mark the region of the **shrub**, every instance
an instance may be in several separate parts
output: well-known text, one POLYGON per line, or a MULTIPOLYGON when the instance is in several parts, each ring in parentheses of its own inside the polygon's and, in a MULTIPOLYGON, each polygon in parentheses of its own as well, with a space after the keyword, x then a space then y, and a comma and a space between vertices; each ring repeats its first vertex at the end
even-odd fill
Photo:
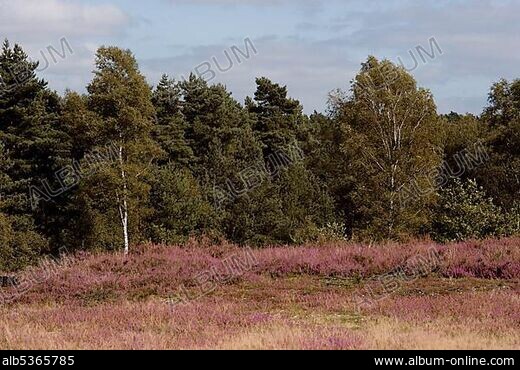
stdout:
POLYGON ((510 234, 513 235, 520 235, 520 202, 515 202, 515 203, 511 209, 507 213, 507 219, 510 230, 510 234))
POLYGON ((440 199, 433 225, 433 238, 441 242, 454 241, 458 241, 471 238, 476 238, 480 239, 492 236, 503 236, 511 233, 511 226, 505 213, 501 208, 494 203, 492 198, 487 197, 482 188, 478 186, 476 182, 472 180, 463 183, 459 179, 455 179, 453 184, 440 191, 440 199))

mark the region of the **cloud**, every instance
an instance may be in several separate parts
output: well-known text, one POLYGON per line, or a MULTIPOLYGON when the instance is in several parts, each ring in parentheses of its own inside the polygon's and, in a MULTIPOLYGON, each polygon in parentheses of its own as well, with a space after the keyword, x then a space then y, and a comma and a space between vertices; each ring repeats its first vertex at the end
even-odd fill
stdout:
POLYGON ((242 100, 247 96, 253 96, 256 87, 255 82, 256 77, 265 76, 280 84, 288 86, 289 95, 301 101, 307 112, 311 112, 315 109, 321 110, 326 102, 328 93, 340 84, 346 84, 359 68, 359 61, 349 59, 329 46, 319 45, 297 39, 270 36, 252 40, 257 53, 253 53, 250 47, 250 59, 241 58, 240 64, 230 49, 237 46, 242 52, 246 53, 246 46, 243 40, 237 40, 233 43, 195 47, 185 54, 175 57, 141 59, 140 64, 142 69, 151 81, 157 82, 162 73, 167 73, 178 80, 186 77, 191 72, 196 72, 196 67, 205 62, 205 67, 198 69, 203 77, 212 77, 213 73, 204 73, 209 67, 216 77, 210 83, 223 82, 238 100, 242 100))
POLYGON ((132 22, 130 16, 124 11, 112 4, 88 4, 83 1, 71 0, 26 0, 20 1, 0 0, 0 34, 5 37, 13 43, 19 43, 33 60, 38 60, 40 64, 39 70, 41 75, 50 82, 51 87, 61 92, 68 88, 76 89, 81 91, 90 78, 90 73, 93 67, 95 49, 108 40, 112 41, 114 36, 122 34, 132 22), (56 52, 52 55, 48 48, 53 48, 56 52), (66 56, 62 59, 57 53, 61 53, 66 56))
POLYGON ((221 7, 260 8, 268 8, 279 9, 283 7, 299 10, 309 15, 317 14, 323 10, 326 5, 340 0, 326 0, 328 1, 320 0, 166 0, 173 5, 177 5, 198 6, 199 8, 206 7, 221 7))
POLYGON ((282 5, 291 3, 294 4, 308 4, 310 3, 319 4, 324 2, 321 0, 167 0, 171 3, 176 4, 184 4, 207 5, 265 5, 269 6, 276 5, 282 5))
MULTIPOLYGON (((480 113, 486 102, 488 89, 492 83, 502 77, 514 79, 520 59, 520 53, 515 52, 520 46, 517 16, 520 12, 520 2, 511 0, 439 0, 413 1, 409 0, 327 1, 282 1, 274 0, 263 2, 255 0, 191 0, 189 3, 229 5, 269 6, 306 4, 328 9, 327 18, 313 16, 302 19, 288 18, 288 22, 293 22, 294 35, 298 42, 287 44, 287 37, 281 37, 269 43, 267 49, 277 51, 259 58, 251 64, 268 75, 287 82, 294 94, 318 108, 324 107, 323 91, 337 87, 346 88, 358 69, 359 64, 370 54, 396 62, 400 59, 407 67, 414 66, 418 46, 430 51, 429 39, 434 36, 444 53, 424 63, 420 60, 413 73, 421 85, 432 89, 442 111, 456 110, 480 113), (313 64, 312 60, 320 60, 321 65, 313 64), (337 56, 343 58, 342 63, 338 62, 337 56), (313 93, 320 96, 312 98, 313 93)), ((174 3, 185 3, 185 0, 170 0, 174 3)))
MULTIPOLYGON (((395 62, 400 58, 407 67, 413 66, 415 62, 410 52, 419 60, 419 66, 412 72, 421 85, 430 88, 436 97, 441 111, 457 110, 480 113, 486 102, 488 90, 492 82, 502 78, 514 78, 520 59, 520 54, 515 52, 520 46, 520 42, 516 17, 520 12, 520 1, 497 1, 484 0, 430 1, 414 2, 389 0, 379 8, 370 7, 354 10, 345 15, 333 18, 329 23, 321 26, 329 30, 339 30, 335 36, 321 41, 324 45, 333 46, 351 51, 361 58, 369 54, 387 58, 395 62), (429 40, 433 36, 444 51, 442 55, 423 63, 417 56, 417 47, 421 46, 430 52, 429 40)), ((368 5, 383 2, 369 1, 368 5)))
POLYGON ((84 0, 26 0, 20 1, 0 0, 0 34, 20 43, 34 56, 49 45, 59 46, 60 37, 66 36, 74 49, 75 55, 44 72, 52 86, 62 90, 65 86, 81 90, 90 78, 95 50, 100 44, 111 44, 133 48, 142 67, 150 82, 156 82, 164 71, 174 76, 186 75, 197 65, 214 57, 226 64, 223 52, 234 44, 243 47, 243 37, 250 36, 258 48, 259 54, 225 73, 219 73, 215 81, 224 82, 239 100, 255 91, 254 77, 265 76, 287 85, 292 96, 302 101, 307 111, 324 109, 328 91, 337 88, 348 89, 350 81, 358 71, 360 63, 370 54, 396 62, 399 56, 407 66, 415 63, 409 53, 420 45, 428 52, 430 38, 435 37, 444 54, 418 66, 413 72, 420 85, 431 89, 442 111, 456 110, 479 113, 485 104, 488 90, 492 83, 502 77, 510 79, 517 77, 520 60, 517 16, 520 12, 520 1, 506 0, 425 0, 420 2, 408 0, 159 0, 141 4, 135 3, 116 6, 114 0, 107 0, 103 3, 84 0), (144 24, 141 19, 154 20, 144 24))
POLYGON ((116 6, 109 4, 94 5, 81 3, 77 1, 55 0, 26 0, 20 1, 0 0, 0 33, 21 38, 35 40, 58 34, 69 37, 80 35, 85 36, 96 36, 110 34, 116 31, 129 22, 129 16, 116 6))

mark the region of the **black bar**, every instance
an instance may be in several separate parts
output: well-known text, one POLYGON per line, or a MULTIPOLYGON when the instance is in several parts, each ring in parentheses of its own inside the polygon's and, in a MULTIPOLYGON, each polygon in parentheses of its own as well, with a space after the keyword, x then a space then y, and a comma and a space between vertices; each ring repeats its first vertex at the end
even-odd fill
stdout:
POLYGON ((312 364, 311 360, 317 360, 320 368, 330 367, 334 364, 341 364, 340 369, 412 368, 425 366, 431 368, 492 368, 496 367, 517 368, 520 364, 520 351, 335 351, 274 351, 268 354, 258 351, 205 351, 201 354, 194 351, 0 351, 0 369, 15 368, 82 369, 110 368, 119 369, 130 368, 147 369, 166 368, 177 369, 181 367, 205 363, 199 359, 209 360, 211 364, 232 367, 248 368, 252 364, 271 370, 275 364, 283 364, 286 360, 292 369, 298 366, 306 367, 312 364), (246 356, 245 362, 240 360, 238 356, 246 356))

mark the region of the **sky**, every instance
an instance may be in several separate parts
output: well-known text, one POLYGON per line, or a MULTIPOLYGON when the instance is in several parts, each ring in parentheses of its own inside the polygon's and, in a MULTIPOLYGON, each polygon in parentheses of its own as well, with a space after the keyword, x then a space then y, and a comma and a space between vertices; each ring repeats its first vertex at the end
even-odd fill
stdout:
POLYGON ((179 80, 193 71, 213 83, 224 83, 239 101, 254 94, 256 77, 265 76, 288 87, 289 95, 301 101, 307 113, 326 110, 328 93, 339 88, 346 91, 368 54, 404 65, 414 75, 420 85, 433 91, 440 113, 455 112, 480 114, 486 104, 489 87, 501 78, 511 79, 520 78, 520 0, 216 0, 151 0, 145 1, 101 0, 0 0, 0 37, 21 44, 32 58, 40 61, 39 74, 49 81, 49 86, 61 93, 68 89, 83 92, 92 77, 95 51, 101 45, 111 45, 132 49, 150 85, 156 84, 163 72, 179 80))

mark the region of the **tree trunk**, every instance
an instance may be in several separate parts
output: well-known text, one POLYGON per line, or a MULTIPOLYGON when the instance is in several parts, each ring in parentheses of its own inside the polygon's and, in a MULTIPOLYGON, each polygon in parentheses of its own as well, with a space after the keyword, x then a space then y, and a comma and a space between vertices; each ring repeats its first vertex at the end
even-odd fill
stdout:
POLYGON ((121 145, 119 148, 119 161, 121 169, 121 176, 123 184, 123 192, 122 197, 118 200, 120 217, 122 225, 124 241, 124 254, 128 256, 129 250, 129 245, 128 222, 128 215, 127 192, 126 173, 123 166, 123 148, 121 145))
POLYGON ((122 223, 123 227, 124 245, 124 254, 128 256, 129 250, 129 245, 128 224, 128 213, 127 202, 125 198, 123 201, 123 216, 122 223))

